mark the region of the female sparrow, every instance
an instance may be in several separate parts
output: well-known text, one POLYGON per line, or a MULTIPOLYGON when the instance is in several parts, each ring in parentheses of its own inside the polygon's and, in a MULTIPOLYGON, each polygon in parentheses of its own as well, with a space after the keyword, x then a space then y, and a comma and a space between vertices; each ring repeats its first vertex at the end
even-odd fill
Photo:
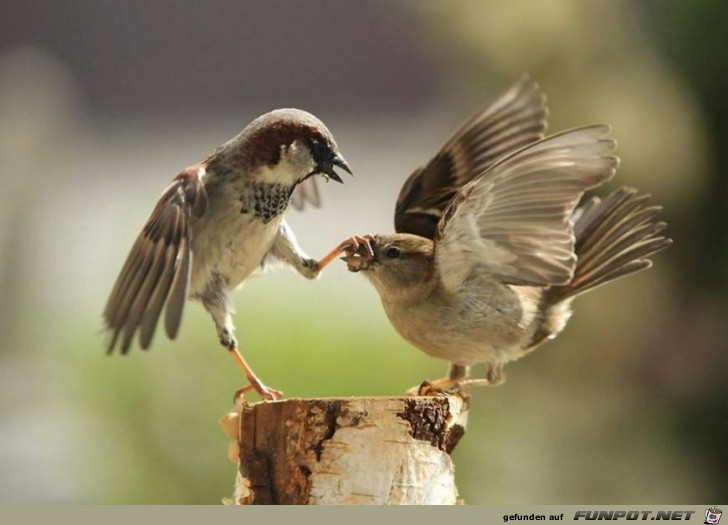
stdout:
POLYGON ((653 220, 661 208, 647 205, 648 196, 638 196, 634 189, 620 188, 602 201, 595 197, 575 209, 584 192, 609 181, 616 172, 615 141, 606 138, 610 128, 602 125, 584 127, 542 138, 546 113, 543 94, 525 78, 465 125, 424 168, 415 171, 403 186, 395 209, 395 234, 358 237, 358 244, 349 244, 345 259, 351 271, 362 272, 378 291, 386 313, 396 330, 413 345, 428 354, 451 362, 448 377, 420 385, 419 393, 478 385, 499 385, 505 380, 502 366, 523 356, 562 331, 570 317, 572 299, 585 291, 652 265, 646 257, 667 247, 672 241, 658 235, 666 224, 653 220), (484 362, 487 371, 484 379, 467 379, 470 366, 484 362))

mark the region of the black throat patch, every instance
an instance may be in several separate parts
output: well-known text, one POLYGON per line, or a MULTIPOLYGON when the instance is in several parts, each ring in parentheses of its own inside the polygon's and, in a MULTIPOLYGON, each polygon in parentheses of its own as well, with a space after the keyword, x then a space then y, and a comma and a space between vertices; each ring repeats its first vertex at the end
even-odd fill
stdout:
POLYGON ((267 223, 284 212, 290 201, 294 186, 277 183, 268 183, 253 181, 244 183, 239 199, 242 214, 251 214, 260 219, 263 223, 267 223))

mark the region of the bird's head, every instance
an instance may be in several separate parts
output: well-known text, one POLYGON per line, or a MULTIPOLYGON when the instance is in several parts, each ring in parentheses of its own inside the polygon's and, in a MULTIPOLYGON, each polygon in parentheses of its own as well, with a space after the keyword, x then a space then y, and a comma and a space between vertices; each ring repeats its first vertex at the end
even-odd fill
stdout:
POLYGON ((368 243, 369 248, 362 243, 355 254, 349 254, 342 258, 347 264, 349 270, 353 272, 361 272, 371 281, 382 297, 395 296, 405 296, 430 282, 434 271, 433 250, 433 242, 425 238, 409 234, 393 234, 389 235, 375 235, 368 243))
POLYGON ((255 119, 236 137, 221 147, 213 156, 218 160, 225 161, 227 166, 244 169, 254 177, 266 182, 295 185, 314 175, 321 175, 327 179, 344 182, 333 168, 338 167, 351 174, 351 169, 341 153, 332 134, 324 124, 314 115, 298 109, 277 109, 255 119))

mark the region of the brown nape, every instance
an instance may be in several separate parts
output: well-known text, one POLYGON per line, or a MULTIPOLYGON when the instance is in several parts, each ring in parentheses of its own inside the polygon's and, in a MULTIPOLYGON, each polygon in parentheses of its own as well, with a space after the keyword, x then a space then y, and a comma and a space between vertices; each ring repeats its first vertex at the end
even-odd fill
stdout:
POLYGON ((616 279, 649 267, 653 264, 647 257, 670 246, 672 240, 658 234, 667 226, 664 222, 654 221, 662 208, 658 206, 648 206, 650 195, 638 196, 635 188, 621 187, 603 200, 594 197, 574 213, 577 263, 573 279, 566 285, 551 287, 547 293, 549 303, 554 304, 616 279))
POLYGON ((314 141, 325 144, 330 148, 335 146, 335 142, 328 129, 314 116, 304 111, 295 109, 279 109, 263 115, 254 120, 242 133, 229 142, 219 148, 205 160, 209 170, 214 171, 217 165, 223 163, 226 169, 232 168, 249 171, 253 171, 262 166, 275 166, 281 160, 281 147, 288 147, 297 139, 310 143, 314 141))

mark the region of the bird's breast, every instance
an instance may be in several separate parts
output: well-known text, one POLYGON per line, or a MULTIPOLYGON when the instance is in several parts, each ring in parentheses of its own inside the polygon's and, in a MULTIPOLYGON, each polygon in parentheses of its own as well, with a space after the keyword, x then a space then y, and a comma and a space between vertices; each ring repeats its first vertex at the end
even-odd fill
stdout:
POLYGON ((434 296, 415 304, 403 304, 396 300, 383 300, 384 309, 396 330, 408 341, 427 354, 459 364, 468 365, 486 362, 494 363, 511 361, 521 354, 521 341, 529 334, 531 321, 524 315, 520 296, 508 293, 508 289, 500 285, 492 286, 488 283, 471 283, 471 287, 454 297, 434 296))
POLYGON ((290 192, 282 185, 268 185, 262 186, 239 180, 234 183, 218 186, 214 185, 208 189, 209 204, 205 215, 193 223, 192 235, 193 259, 191 294, 200 293, 212 275, 218 274, 226 281, 228 289, 234 289, 260 267, 265 256, 271 248, 290 197, 290 192))
POLYGON ((286 209, 290 201, 294 186, 282 183, 264 183, 257 180, 250 180, 242 183, 239 192, 238 200, 240 204, 240 213, 246 215, 250 215, 266 224, 283 213, 286 209))

